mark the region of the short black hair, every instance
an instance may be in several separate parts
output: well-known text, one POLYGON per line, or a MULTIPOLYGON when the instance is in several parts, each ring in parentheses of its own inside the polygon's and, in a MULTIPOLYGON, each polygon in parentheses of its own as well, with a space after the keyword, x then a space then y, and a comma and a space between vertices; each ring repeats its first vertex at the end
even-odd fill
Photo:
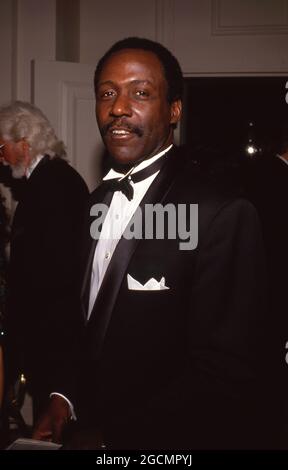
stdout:
POLYGON ((94 78, 94 88, 96 92, 98 81, 104 65, 107 60, 112 54, 125 49, 138 49, 148 51, 154 53, 158 58, 163 68, 168 87, 167 99, 170 104, 178 99, 182 99, 183 91, 183 77, 180 65, 178 61, 168 49, 161 44, 152 40, 146 38, 132 37, 128 37, 117 42, 105 53, 99 61, 96 68, 94 78))

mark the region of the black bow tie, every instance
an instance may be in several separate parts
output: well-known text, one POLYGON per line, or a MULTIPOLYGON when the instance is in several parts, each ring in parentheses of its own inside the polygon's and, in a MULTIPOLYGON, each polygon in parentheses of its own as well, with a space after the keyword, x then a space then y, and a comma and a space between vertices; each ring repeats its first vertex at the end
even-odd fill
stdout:
POLYGON ((114 192, 116 191, 120 191, 126 196, 129 201, 133 199, 134 191, 130 181, 136 183, 144 180, 155 173, 161 169, 165 161, 165 157, 166 153, 164 155, 151 164, 145 168, 133 174, 129 173, 123 177, 119 179, 114 179, 106 180, 104 183, 110 191, 114 192))

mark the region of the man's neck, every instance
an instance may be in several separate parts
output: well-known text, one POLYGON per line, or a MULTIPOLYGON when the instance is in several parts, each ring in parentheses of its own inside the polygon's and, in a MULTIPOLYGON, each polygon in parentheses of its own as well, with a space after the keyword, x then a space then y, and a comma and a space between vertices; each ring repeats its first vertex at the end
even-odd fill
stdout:
POLYGON ((148 159, 149 158, 141 160, 143 161, 138 161, 133 164, 135 165, 130 165, 129 169, 125 172, 121 171, 121 172, 118 171, 113 168, 104 176, 103 180, 119 177, 124 177, 122 176, 127 175, 128 172, 134 173, 133 174, 147 167, 163 156, 165 154, 171 149, 173 144, 171 144, 162 150, 148 159))
POLYGON ((143 158, 131 163, 126 165, 122 165, 118 164, 113 159, 111 165, 112 169, 118 173, 121 173, 125 175, 130 170, 135 167, 135 171, 139 165, 141 169, 144 166, 147 166, 160 156, 165 153, 171 148, 173 144, 172 143, 153 154, 148 157, 143 157, 143 158), (142 163, 145 162, 143 166, 142 163))

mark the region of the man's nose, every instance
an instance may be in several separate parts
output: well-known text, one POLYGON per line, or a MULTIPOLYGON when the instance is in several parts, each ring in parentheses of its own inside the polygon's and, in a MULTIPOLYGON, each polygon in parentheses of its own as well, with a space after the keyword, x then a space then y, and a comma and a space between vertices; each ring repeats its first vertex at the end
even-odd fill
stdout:
POLYGON ((132 110, 130 101, 129 97, 123 94, 119 94, 115 99, 112 106, 109 114, 115 117, 124 116, 131 116, 132 114, 132 110))

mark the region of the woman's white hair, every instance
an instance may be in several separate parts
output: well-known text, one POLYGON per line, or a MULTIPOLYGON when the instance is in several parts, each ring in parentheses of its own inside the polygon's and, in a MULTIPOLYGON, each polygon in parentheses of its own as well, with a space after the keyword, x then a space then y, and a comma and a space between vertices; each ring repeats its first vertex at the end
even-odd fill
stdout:
POLYGON ((52 158, 56 156, 66 159, 66 152, 64 143, 58 139, 52 126, 49 121, 39 108, 29 103, 20 101, 15 101, 8 105, 0 107, 0 134, 3 140, 7 140, 16 142, 24 138, 29 143, 31 156, 34 158, 40 154, 47 154, 52 158))

